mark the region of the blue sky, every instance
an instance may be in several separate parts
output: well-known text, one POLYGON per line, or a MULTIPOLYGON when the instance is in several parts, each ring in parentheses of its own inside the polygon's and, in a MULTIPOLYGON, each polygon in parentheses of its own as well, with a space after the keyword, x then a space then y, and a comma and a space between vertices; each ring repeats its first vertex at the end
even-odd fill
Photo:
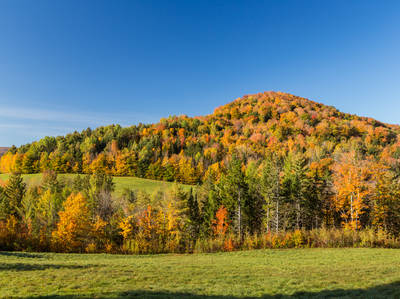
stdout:
POLYGON ((114 123, 129 125, 141 122, 157 122, 161 117, 183 114, 192 116, 212 113, 213 109, 243 95, 271 90, 288 92, 334 106, 345 112, 374 117, 384 122, 399 123, 400 99, 400 1, 283 1, 148 1, 82 1, 2 0, 0 4, 0 146, 19 145, 33 141, 47 135, 59 135, 76 130, 114 123))

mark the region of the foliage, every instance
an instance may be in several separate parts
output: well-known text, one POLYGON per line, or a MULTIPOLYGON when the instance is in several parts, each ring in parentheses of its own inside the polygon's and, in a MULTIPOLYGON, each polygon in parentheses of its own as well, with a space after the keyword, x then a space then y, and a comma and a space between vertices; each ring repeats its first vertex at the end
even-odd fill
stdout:
POLYGON ((399 127, 381 123, 371 119, 342 113, 333 108, 291 95, 269 92, 241 98, 215 110, 213 114, 203 117, 190 118, 185 116, 162 119, 158 124, 127 127, 107 126, 55 138, 47 137, 31 144, 12 148, 0 159, 0 172, 43 172, 42 180, 29 184, 29 189, 19 174, 10 175, 7 181, 0 184, 0 225, 12 227, 10 235, 4 237, 4 246, 36 250, 148 253, 211 251, 219 250, 228 251, 246 248, 281 248, 326 245, 312 234, 329 232, 330 242, 336 246, 336 230, 342 229, 339 234, 354 238, 349 244, 345 236, 339 246, 396 246, 400 233, 400 156, 399 127), (171 189, 161 188, 147 192, 126 187, 135 179, 111 175, 130 175, 158 180, 173 181, 171 189), (356 242, 363 232, 381 241, 356 242), (193 191, 175 183, 199 184, 193 191), (76 175, 57 175, 68 172, 76 175))

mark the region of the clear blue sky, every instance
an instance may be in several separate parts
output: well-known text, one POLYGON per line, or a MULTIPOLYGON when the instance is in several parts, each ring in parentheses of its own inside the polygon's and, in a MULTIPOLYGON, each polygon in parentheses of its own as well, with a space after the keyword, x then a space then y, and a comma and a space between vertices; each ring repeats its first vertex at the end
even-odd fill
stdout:
POLYGON ((59 135, 75 130, 115 123, 127 125, 143 122, 157 122, 159 118, 175 114, 200 115, 212 113, 213 109, 243 95, 270 90, 288 92, 334 106, 343 111, 373 117, 386 122, 399 123, 400 99, 400 1, 277 1, 171 1, 98 1, 42 1, 2 0, 0 4, 0 146, 17 145, 27 143, 47 135, 59 135))

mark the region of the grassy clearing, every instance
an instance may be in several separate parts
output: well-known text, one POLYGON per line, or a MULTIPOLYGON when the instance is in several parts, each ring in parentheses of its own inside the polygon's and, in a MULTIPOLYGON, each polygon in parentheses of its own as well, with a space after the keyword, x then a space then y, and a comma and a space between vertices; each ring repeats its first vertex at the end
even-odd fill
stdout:
POLYGON ((39 298, 107 298, 140 297, 145 298, 241 298, 245 297, 280 298, 324 298, 328 297, 361 298, 400 298, 400 251, 389 249, 294 249, 292 250, 267 250, 212 254, 177 255, 133 256, 95 254, 91 255, 40 253, 0 253, 0 297, 39 298))
MULTIPOLYGON (((116 195, 120 195, 124 188, 131 188, 129 189, 144 191, 150 194, 158 190, 164 190, 171 187, 175 183, 152 180, 134 177, 114 177, 114 181, 116 185, 116 189, 115 191, 116 195)), ((42 174, 24 174, 23 177, 25 181, 28 185, 39 184, 41 180, 42 174)), ((71 179, 78 175, 74 174, 60 174, 59 177, 71 178, 71 179)), ((0 174, 0 180, 4 181, 8 179, 9 174, 0 174)), ((180 184, 185 190, 189 190, 190 186, 180 184)))

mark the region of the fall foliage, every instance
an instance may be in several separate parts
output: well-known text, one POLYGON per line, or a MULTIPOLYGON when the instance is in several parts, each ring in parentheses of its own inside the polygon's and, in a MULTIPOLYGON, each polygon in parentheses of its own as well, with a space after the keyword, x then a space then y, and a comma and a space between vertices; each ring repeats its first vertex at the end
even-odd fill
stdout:
POLYGON ((217 248, 224 250, 261 246, 305 246, 304 234, 330 229, 359 234, 368 229, 385 240, 378 244, 387 244, 400 237, 400 142, 399 138, 400 127, 379 122, 373 119, 343 113, 334 108, 288 94, 276 92, 267 92, 243 97, 216 109, 213 114, 200 117, 175 116, 160 120, 157 124, 135 126, 123 128, 117 125, 90 129, 58 137, 46 137, 30 144, 10 148, 0 159, 0 171, 4 173, 27 173, 44 172, 43 182, 38 186, 26 186, 20 175, 14 175, 7 181, 0 184, 0 229, 3 228, 4 236, 0 238, 0 246, 22 248, 57 251, 154 253, 171 252, 193 252, 200 249, 211 251, 217 248), (197 185, 191 192, 185 192, 178 187, 173 190, 162 190, 149 195, 129 189, 123 196, 115 197, 112 175, 121 176, 132 176, 197 185), (84 174, 69 182, 57 179, 57 173, 73 173, 84 174), (10 233, 5 233, 8 226, 10 233))

